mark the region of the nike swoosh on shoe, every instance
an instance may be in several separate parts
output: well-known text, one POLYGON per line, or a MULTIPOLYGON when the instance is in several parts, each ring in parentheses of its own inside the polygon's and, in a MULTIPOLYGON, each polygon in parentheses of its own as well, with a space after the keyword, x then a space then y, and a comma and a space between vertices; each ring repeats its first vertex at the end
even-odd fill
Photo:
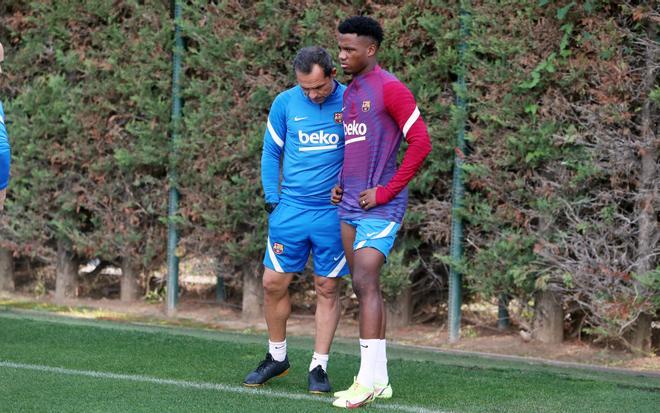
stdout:
POLYGON ((351 403, 351 401, 347 400, 346 401, 346 407, 350 409, 360 407, 364 405, 372 400, 374 396, 373 393, 370 393, 362 400, 355 403, 351 403))

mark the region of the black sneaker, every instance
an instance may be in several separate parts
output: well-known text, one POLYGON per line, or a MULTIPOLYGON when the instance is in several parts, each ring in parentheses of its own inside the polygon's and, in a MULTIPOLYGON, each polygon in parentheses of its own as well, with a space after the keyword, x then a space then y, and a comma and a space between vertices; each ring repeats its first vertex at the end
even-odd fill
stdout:
POLYGON ((288 373, 290 366, 287 355, 283 361, 275 361, 270 353, 267 353, 265 358, 254 371, 250 372, 246 377, 243 383, 244 386, 253 387, 257 387, 265 384, 265 382, 274 377, 283 377, 288 373))
POLYGON ((322 393, 327 393, 331 391, 331 387, 327 373, 324 371, 321 365, 319 365, 309 372, 308 379, 308 391, 311 393, 321 394, 322 393))

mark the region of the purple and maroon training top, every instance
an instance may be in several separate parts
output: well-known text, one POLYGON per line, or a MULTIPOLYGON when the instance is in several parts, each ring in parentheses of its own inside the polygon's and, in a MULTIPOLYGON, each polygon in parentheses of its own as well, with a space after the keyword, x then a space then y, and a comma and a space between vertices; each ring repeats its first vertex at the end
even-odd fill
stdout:
POLYGON ((343 104, 343 118, 345 137, 344 161, 340 176, 340 185, 344 191, 338 210, 341 219, 359 219, 372 218, 389 220, 401 223, 407 206, 407 185, 420 167, 431 148, 429 135, 413 96, 409 89, 392 74, 376 66, 372 71, 354 78, 344 93, 343 104), (377 206, 365 212, 358 204, 359 195, 362 191, 377 186, 376 198, 377 206), (403 137, 409 144, 400 167, 397 171, 397 154, 403 137))

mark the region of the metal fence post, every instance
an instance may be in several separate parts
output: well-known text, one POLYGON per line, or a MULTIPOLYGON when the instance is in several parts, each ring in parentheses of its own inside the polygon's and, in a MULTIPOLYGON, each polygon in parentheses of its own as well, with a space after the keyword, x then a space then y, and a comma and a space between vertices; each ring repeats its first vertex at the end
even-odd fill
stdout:
MULTIPOLYGON (((465 80, 465 73, 466 69, 465 58, 469 28, 470 15, 468 11, 470 1, 461 1, 460 22, 459 69, 457 84, 457 90, 456 105, 460 116, 458 124, 457 139, 452 182, 451 257, 453 263, 461 262, 463 255, 463 242, 464 236, 462 219, 459 212, 463 205, 464 186, 462 172, 462 166, 466 152, 465 135, 467 112, 467 90, 465 80)), ((461 296, 462 274, 461 275, 453 264, 450 268, 449 281, 448 320, 450 342, 457 342, 460 336, 461 296)))
POLYGON ((180 85, 181 71, 181 61, 184 49, 180 26, 181 10, 181 0, 172 0, 174 24, 175 29, 174 34, 173 65, 172 74, 172 107, 171 118, 172 124, 169 172, 168 226, 167 265, 168 270, 167 283, 167 312, 172 315, 175 311, 178 299, 179 259, 177 255, 178 233, 176 222, 179 200, 179 193, 177 187, 177 175, 176 166, 181 116, 181 89, 180 85))

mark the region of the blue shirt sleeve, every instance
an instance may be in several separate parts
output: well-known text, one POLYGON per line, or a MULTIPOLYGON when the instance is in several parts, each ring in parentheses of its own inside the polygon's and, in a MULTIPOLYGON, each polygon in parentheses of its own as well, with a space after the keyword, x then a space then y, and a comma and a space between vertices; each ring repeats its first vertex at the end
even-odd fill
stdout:
POLYGON ((284 147, 287 130, 286 126, 287 112, 286 114, 287 98, 281 94, 276 97, 271 107, 267 122, 264 138, 261 162, 261 176, 265 197, 266 203, 279 203, 279 192, 280 161, 284 147))
POLYGON ((5 125, 5 118, 4 111, 1 101, 0 104, 0 190, 4 189, 8 186, 10 171, 10 147, 9 140, 5 125))

